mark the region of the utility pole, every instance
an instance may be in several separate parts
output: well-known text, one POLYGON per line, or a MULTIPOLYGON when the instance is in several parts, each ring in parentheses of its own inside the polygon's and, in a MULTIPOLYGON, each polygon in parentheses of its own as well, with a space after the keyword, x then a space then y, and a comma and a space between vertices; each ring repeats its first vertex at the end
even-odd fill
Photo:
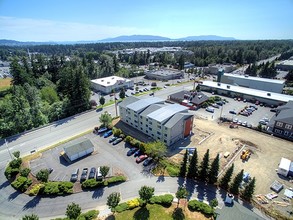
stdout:
POLYGON ((13 158, 9 149, 8 146, 6 139, 5 138, 5 143, 6 147, 12 161, 13 158))
POLYGON ((116 117, 118 117, 117 107, 116 94, 117 93, 114 93, 114 97, 115 109, 116 117))

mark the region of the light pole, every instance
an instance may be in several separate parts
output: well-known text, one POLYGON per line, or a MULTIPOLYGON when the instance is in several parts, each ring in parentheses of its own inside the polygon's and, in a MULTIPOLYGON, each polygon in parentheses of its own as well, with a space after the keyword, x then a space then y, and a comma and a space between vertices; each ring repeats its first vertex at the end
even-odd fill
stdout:
POLYGON ((6 147, 12 161, 13 158, 9 149, 8 146, 6 139, 5 138, 5 143, 6 147))

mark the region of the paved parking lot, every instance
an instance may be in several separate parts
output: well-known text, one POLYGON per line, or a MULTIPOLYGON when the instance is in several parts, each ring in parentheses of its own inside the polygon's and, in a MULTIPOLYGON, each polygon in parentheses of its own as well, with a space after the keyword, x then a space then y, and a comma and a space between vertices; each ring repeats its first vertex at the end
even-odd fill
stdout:
MULTIPOLYGON (((242 122, 246 121, 248 125, 249 124, 250 124, 255 127, 258 126, 260 120, 265 117, 269 119, 275 114, 274 112, 270 112, 270 107, 259 106, 249 102, 237 101, 231 98, 223 96, 217 95, 223 99, 225 99, 229 102, 222 106, 221 105, 219 109, 215 108, 214 113, 207 112, 204 108, 198 109, 200 110, 195 111, 195 114, 204 118, 215 120, 217 120, 220 116, 225 117, 229 119, 237 119, 241 121, 242 122), (235 115, 228 112, 231 110, 233 110, 239 113, 244 107, 252 105, 253 105, 257 106, 258 110, 254 111, 250 116, 244 116, 239 114, 235 115)), ((209 93, 204 92, 207 96, 211 97, 212 96, 216 96, 209 93)))
MULTIPOLYGON (((111 143, 107 143, 110 137, 106 138, 93 134, 89 134, 71 142, 78 141, 81 139, 90 139, 95 146, 95 150, 93 154, 79 160, 73 163, 69 163, 64 160, 63 157, 60 157, 60 153, 63 149, 62 146, 49 150, 43 153, 41 157, 30 162, 30 167, 35 175, 39 170, 44 169, 53 168, 54 171, 50 174, 50 180, 55 181, 70 181, 71 173, 77 168, 79 168, 81 174, 82 169, 85 168, 97 167, 106 165, 110 167, 110 175, 114 175, 117 173, 122 173, 127 176, 128 179, 136 179, 141 177, 150 175, 150 167, 143 167, 142 163, 140 164, 136 164, 134 156, 127 156, 126 154, 129 149, 127 145, 123 142, 116 145, 112 145, 111 143)), ((80 179, 80 173, 79 176, 80 179)))

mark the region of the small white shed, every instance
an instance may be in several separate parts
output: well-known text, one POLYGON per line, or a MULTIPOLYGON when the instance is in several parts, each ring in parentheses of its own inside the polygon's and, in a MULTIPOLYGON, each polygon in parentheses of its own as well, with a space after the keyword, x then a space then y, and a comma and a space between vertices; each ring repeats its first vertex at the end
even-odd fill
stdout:
POLYGON ((277 173, 286 177, 287 177, 288 174, 290 169, 291 161, 289 159, 283 158, 282 158, 279 165, 277 173))
POLYGON ((229 192, 226 196, 225 201, 225 203, 230 204, 232 204, 234 200, 234 195, 233 194, 229 194, 229 192))

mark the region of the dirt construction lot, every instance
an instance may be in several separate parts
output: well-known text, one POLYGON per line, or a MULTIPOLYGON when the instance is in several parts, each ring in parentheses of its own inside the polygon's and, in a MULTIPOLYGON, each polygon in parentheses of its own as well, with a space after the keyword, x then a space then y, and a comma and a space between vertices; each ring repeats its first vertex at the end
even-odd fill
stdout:
POLYGON ((293 143, 288 141, 284 140, 249 129, 240 126, 237 128, 230 129, 227 123, 219 124, 214 121, 195 118, 195 125, 193 129, 194 134, 188 147, 197 147, 199 161, 201 161, 203 156, 207 149, 210 149, 211 162, 218 152, 221 157, 220 161, 222 170, 230 161, 230 163, 234 162, 235 167, 234 174, 236 174, 242 169, 253 177, 256 177, 256 187, 255 194, 266 194, 271 192, 270 186, 275 179, 285 184, 285 188, 293 187, 293 183, 289 183, 289 181, 282 179, 277 175, 276 170, 281 158, 285 157, 293 161, 293 143), (252 152, 251 156, 247 161, 243 162, 240 158, 241 150, 249 148, 252 152), (224 158, 224 152, 230 152, 229 158, 224 158))

